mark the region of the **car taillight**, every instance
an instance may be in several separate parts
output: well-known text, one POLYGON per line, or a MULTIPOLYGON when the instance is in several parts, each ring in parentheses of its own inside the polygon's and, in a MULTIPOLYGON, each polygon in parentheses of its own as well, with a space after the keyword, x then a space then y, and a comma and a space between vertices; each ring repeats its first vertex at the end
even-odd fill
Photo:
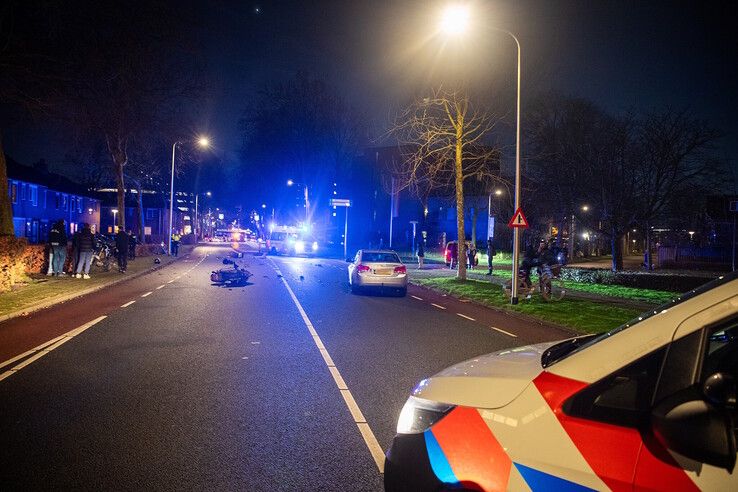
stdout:
POLYGON ((406 274, 407 270, 406 271, 406 266, 402 265, 394 268, 394 272, 398 274, 406 274))
POLYGON ((360 265, 357 265, 357 272, 361 273, 362 272, 368 272, 370 271, 370 267, 365 265, 360 265))

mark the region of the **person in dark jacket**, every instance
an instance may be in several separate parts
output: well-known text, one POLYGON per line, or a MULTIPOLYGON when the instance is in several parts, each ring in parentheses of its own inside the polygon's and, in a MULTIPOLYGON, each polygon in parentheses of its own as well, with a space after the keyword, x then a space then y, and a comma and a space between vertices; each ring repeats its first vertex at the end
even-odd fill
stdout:
POLYGON ((136 246, 138 243, 137 236, 130 230, 128 231, 129 241, 129 248, 128 257, 130 260, 134 260, 136 256, 136 246))
POLYGON ((90 279, 89 273, 95 247, 95 239, 90 227, 90 225, 85 223, 82 228, 77 240, 78 244, 79 258, 76 270, 76 278, 90 279))
POLYGON ((120 228, 115 236, 116 252, 119 270, 121 273, 125 273, 127 269, 127 265, 129 250, 129 236, 127 232, 120 228))
POLYGON ((424 264, 424 244, 423 239, 421 239, 418 244, 417 250, 418 268, 418 269, 422 269, 424 264))
POLYGON ((488 273, 485 275, 492 275, 493 271, 493 258, 496 254, 496 250, 494 246, 493 239, 489 238, 487 242, 488 269, 488 273))
POLYGON ((65 225, 63 220, 60 220, 54 223, 49 233, 49 237, 48 241, 50 250, 49 263, 50 263, 49 274, 52 274, 56 276, 65 275, 63 270, 66 259, 67 237, 65 230, 65 225))

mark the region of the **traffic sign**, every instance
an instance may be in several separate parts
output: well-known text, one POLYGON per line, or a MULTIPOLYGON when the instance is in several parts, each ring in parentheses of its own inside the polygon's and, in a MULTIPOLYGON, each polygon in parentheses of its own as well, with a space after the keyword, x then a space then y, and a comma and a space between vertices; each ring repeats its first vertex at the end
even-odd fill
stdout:
POLYGON ((508 223, 508 227, 514 228, 518 227, 523 228, 527 228, 529 225, 527 220, 525 217, 521 208, 518 208, 513 216, 508 223))
POLYGON ((340 206, 345 207, 350 207, 351 205, 351 200, 349 199, 341 199, 335 198, 330 200, 330 202, 331 206, 336 207, 340 206))

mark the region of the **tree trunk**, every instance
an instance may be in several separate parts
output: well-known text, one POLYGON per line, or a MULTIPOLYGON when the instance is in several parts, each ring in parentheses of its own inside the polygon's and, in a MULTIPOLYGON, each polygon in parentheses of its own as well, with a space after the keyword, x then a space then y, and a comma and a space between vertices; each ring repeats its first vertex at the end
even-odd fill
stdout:
POLYGON ((645 243, 644 258, 644 262, 643 266, 644 266, 646 270, 652 270, 651 243, 650 226, 647 221, 645 228, 645 243))
POLYGON ((479 209, 475 206, 471 211, 472 215, 471 217, 472 221, 471 236, 472 244, 475 244, 477 235, 477 222, 479 213, 479 209))
POLYGON ((462 258, 466 251, 465 245, 466 243, 464 223, 464 200, 462 159, 463 125, 463 119, 460 115, 457 123, 456 143, 455 156, 455 177, 456 199, 457 221, 457 235, 458 239, 457 248, 458 262, 457 279, 462 280, 466 280, 466 258, 462 258))
POLYGON ((575 217, 573 212, 569 214, 570 219, 569 236, 568 253, 568 257, 570 262, 574 261, 575 255, 575 240, 576 236, 575 223, 575 217))
POLYGON ((13 236, 15 233, 14 229, 12 203, 9 195, 8 184, 7 168, 4 151, 2 143, 2 136, 0 133, 0 236, 13 236))
POLYGON ((107 146, 112 159, 116 181, 117 191, 117 206, 118 210, 117 217, 117 224, 120 229, 125 230, 125 191, 124 168, 127 162, 127 156, 124 143, 119 137, 111 142, 111 137, 107 135, 107 146))
POLYGON ((611 239, 612 267, 612 271, 616 272, 623 269, 623 260, 622 243, 622 239, 621 235, 616 228, 612 228, 610 241, 611 239))

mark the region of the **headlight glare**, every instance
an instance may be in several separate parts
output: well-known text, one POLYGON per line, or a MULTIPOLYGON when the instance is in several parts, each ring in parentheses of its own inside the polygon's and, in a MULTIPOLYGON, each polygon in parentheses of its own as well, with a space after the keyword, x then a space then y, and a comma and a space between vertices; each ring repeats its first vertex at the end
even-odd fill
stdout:
POLYGON ((406 402, 400 414, 398 421, 396 430, 398 434, 414 434, 423 432, 434 424, 454 408, 454 405, 432 401, 410 396, 406 402))

